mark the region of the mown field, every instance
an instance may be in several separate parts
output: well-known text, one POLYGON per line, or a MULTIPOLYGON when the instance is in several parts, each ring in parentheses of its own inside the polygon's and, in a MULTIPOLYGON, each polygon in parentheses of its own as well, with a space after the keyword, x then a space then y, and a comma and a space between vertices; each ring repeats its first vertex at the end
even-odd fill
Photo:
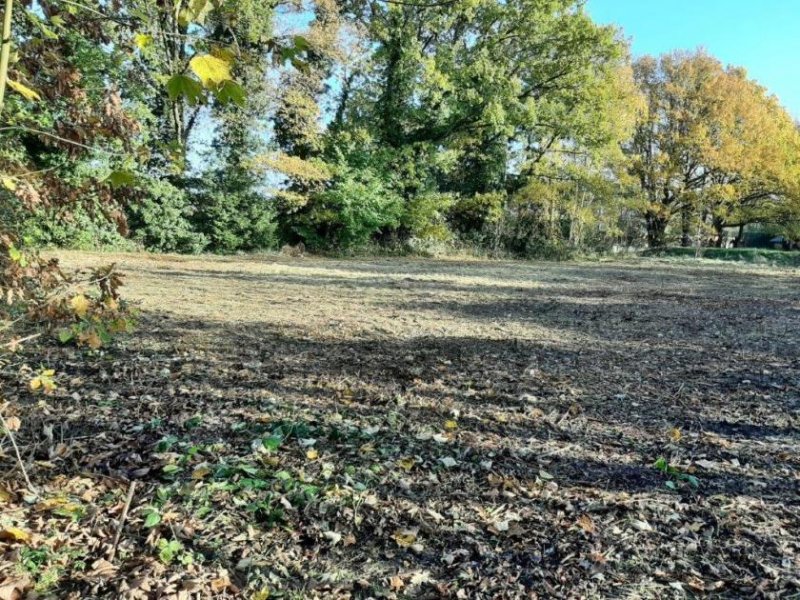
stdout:
POLYGON ((621 263, 522 263, 382 259, 366 260, 265 257, 224 258, 66 253, 67 266, 93 266, 116 259, 127 274, 126 296, 140 303, 139 332, 96 354, 51 344, 45 355, 28 356, 31 367, 52 366, 59 388, 49 396, 31 393, 24 378, 4 380, 5 395, 26 405, 18 437, 45 500, 27 503, 7 444, 0 455, 1 490, 0 599, 26 589, 53 598, 571 598, 791 597, 800 594, 800 288, 799 271, 761 266, 651 259, 621 263), (23 540, 7 534, 13 526, 29 534, 23 540), (131 508, 122 520, 126 496, 132 488, 131 508))

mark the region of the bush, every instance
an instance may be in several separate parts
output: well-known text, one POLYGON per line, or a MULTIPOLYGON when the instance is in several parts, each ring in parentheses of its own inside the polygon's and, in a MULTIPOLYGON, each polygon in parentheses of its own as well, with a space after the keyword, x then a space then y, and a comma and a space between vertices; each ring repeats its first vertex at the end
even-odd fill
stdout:
POLYGON ((194 229, 190 220, 193 210, 188 200, 187 193, 164 180, 151 179, 142 189, 143 197, 129 207, 129 222, 134 233, 134 239, 150 251, 189 253, 200 253, 208 244, 208 239, 194 229))
POLYGON ((496 191, 498 192, 480 193, 459 197, 452 207, 450 214, 450 222, 455 230, 464 234, 474 234, 484 231, 488 225, 496 223, 501 219, 506 198, 506 192, 496 191))
POLYGON ((400 220, 401 227, 413 238, 421 240, 430 240, 443 242, 452 238, 452 234, 447 225, 446 218, 447 212, 455 201, 454 195, 450 194, 428 192, 416 195, 405 202, 400 220))
POLYGON ((363 246, 384 229, 398 227, 402 211, 402 200, 397 193, 370 169, 354 170, 341 166, 330 188, 311 197, 307 210, 293 217, 292 229, 311 249, 345 249, 363 246))
POLYGON ((82 250, 94 250, 102 248, 121 250, 134 250, 136 245, 123 236, 118 227, 100 208, 99 202, 94 200, 70 208, 69 213, 52 208, 40 209, 26 215, 18 228, 19 236, 27 246, 39 248, 46 247, 58 247, 82 250))
POLYGON ((223 189, 216 189, 198 198, 197 209, 192 218, 197 230, 209 239, 209 248, 215 252, 230 253, 238 251, 246 251, 272 249, 277 246, 275 212, 264 197, 253 193, 228 192, 223 189))

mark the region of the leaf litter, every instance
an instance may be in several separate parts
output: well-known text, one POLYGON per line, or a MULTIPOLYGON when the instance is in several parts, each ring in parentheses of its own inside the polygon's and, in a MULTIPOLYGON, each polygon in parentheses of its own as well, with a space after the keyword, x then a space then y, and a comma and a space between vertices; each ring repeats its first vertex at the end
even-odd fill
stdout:
MULTIPOLYGON (((129 274, 130 294, 143 304, 138 334, 111 348, 88 352, 54 344, 26 361, 34 368, 45 364, 55 385, 45 394, 9 367, 2 372, 4 396, 21 409, 12 422, 40 494, 35 499, 23 488, 6 445, 0 446, 0 598, 383 598, 678 597, 709 592, 726 597, 780 597, 800 594, 799 458, 800 326, 796 272, 710 263, 650 262, 546 265, 492 262, 257 258, 209 259, 123 255, 118 260, 129 274), (131 480, 138 483, 128 513, 124 509, 131 480)), ((85 265, 109 258, 77 253, 67 259, 85 265)))

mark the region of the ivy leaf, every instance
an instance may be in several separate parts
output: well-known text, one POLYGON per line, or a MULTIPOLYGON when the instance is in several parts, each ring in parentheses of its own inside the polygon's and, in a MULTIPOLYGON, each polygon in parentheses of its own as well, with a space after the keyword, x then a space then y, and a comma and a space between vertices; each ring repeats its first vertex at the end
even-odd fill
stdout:
POLYGON ((189 64, 192 71, 197 75, 204 87, 209 88, 215 88, 224 82, 231 80, 230 64, 225 60, 209 54, 194 56, 189 64))
POLYGON ((39 93, 32 89, 26 86, 19 82, 12 80, 8 80, 8 85, 26 99, 30 101, 37 101, 41 99, 39 93))
POLYGON ((175 100, 180 97, 184 97, 189 105, 193 106, 199 103, 202 97, 202 86, 192 78, 185 75, 175 75, 168 80, 166 84, 168 94, 171 100, 175 100))

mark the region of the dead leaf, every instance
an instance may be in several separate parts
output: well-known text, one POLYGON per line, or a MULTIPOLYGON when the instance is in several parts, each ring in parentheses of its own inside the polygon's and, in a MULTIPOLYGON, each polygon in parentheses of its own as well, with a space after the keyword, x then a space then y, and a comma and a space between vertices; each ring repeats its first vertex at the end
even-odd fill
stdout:
POLYGON ((393 576, 389 578, 389 585, 393 590, 398 591, 402 589, 405 585, 401 577, 397 576, 393 576))
POLYGON ((591 534, 595 533, 596 527, 592 519, 587 515, 585 514, 578 518, 577 525, 585 532, 591 534))
POLYGON ((194 480, 198 480, 202 479, 206 477, 211 473, 211 469, 207 467, 197 467, 191 474, 191 478, 194 480))
POLYGON ((32 587, 30 580, 26 577, 13 579, 9 578, 5 579, 0 584, 0 600, 21 600, 26 592, 32 587))
POLYGON ((410 529, 405 529, 403 530, 397 530, 392 536, 392 537, 400 547, 408 547, 412 546, 415 542, 417 538, 417 531, 410 529))
POLYGON ((0 531, 0 540, 12 542, 23 542, 27 543, 31 538, 30 533, 22 529, 15 527, 6 527, 0 531))
POLYGON ((416 459, 412 457, 407 457, 397 461, 398 466, 407 472, 411 471, 416 463, 416 459))
POLYGON ((112 578, 117 574, 118 568, 107 560, 103 559, 99 559, 92 564, 92 570, 87 573, 87 576, 91 578, 108 579, 112 578))

